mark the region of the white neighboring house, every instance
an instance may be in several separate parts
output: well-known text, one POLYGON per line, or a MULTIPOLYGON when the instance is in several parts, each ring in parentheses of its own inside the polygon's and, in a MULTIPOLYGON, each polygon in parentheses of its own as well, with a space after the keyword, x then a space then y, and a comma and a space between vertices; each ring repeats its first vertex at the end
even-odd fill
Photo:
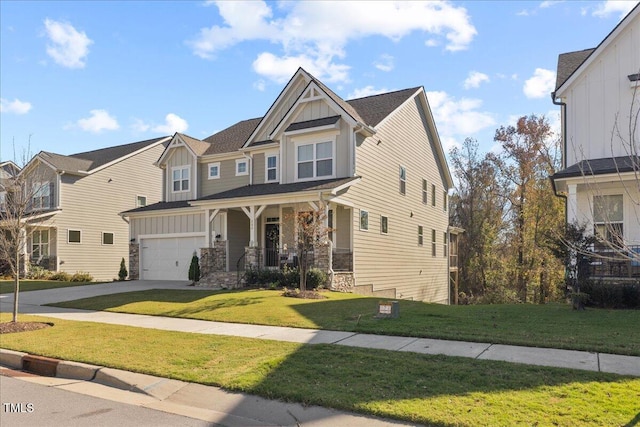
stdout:
POLYGON ((452 186, 452 181, 424 89, 418 87, 346 101, 304 70, 299 68, 263 117, 241 121, 203 140, 176 133, 157 163, 163 172, 164 197, 161 203, 123 212, 130 222, 131 254, 131 274, 142 279, 186 280, 192 253, 200 255, 203 282, 236 286, 240 271, 247 267, 274 269, 297 262, 295 229, 293 223, 296 212, 324 209, 330 230, 328 241, 316 247, 313 264, 329 273, 332 288, 392 297, 444 303, 449 302, 449 262, 448 191, 452 186))
POLYGON ((109 280, 117 278, 122 257, 128 262, 129 237, 127 222, 119 215, 121 211, 154 203, 162 199, 162 172, 153 165, 171 137, 161 137, 77 154, 65 155, 42 151, 33 157, 20 173, 32 190, 31 208, 36 214, 29 214, 27 234, 28 239, 25 257, 29 263, 39 265, 51 271, 62 271, 72 274, 78 272, 89 272, 96 280, 109 280))
MULTIPOLYGON (((567 198, 567 223, 587 224, 602 241, 595 246, 597 251, 614 253, 616 247, 623 247, 634 252, 640 250, 640 125, 638 121, 640 106, 640 5, 637 5, 596 48, 559 54, 556 89, 552 94, 553 102, 562 106, 563 154, 563 169, 551 176, 557 194, 567 198)), ((598 263, 594 274, 602 276, 640 276, 640 262, 632 259, 598 263)))

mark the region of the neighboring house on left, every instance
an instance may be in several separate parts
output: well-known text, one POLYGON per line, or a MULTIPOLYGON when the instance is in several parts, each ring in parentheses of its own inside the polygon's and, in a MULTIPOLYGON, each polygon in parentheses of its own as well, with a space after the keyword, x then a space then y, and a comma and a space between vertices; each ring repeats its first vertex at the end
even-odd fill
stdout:
POLYGON ((4 205, 6 200, 7 188, 11 182, 11 179, 16 176, 20 172, 20 168, 12 161, 5 161, 0 163, 0 212, 4 211, 4 205))
POLYGON ((128 263, 128 224, 118 213, 125 210, 158 202, 162 197, 162 172, 153 165, 164 149, 169 136, 70 155, 63 155, 42 151, 32 158, 19 174, 26 192, 31 196, 31 210, 28 216, 27 245, 24 256, 30 265, 36 264, 51 271, 62 271, 72 274, 78 272, 89 272, 96 280, 110 280, 117 277, 121 259, 128 263))

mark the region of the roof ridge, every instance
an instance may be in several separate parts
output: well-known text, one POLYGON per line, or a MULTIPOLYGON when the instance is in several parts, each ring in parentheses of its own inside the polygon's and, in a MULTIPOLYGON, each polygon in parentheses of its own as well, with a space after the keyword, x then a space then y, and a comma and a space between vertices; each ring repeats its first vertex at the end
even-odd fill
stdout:
POLYGON ((102 151, 121 148, 137 144, 141 144, 147 142, 150 144, 164 138, 169 137, 165 135, 165 136, 158 137, 129 143, 116 145, 93 150, 65 155, 62 154, 49 152, 49 153, 64 156, 70 157, 83 158, 79 156, 92 153, 96 153, 102 151))
POLYGON ((365 96, 356 98, 352 98, 348 100, 345 101, 348 102, 370 98, 387 95, 405 91, 413 90, 417 90, 423 87, 421 86, 415 86, 417 87, 412 87, 401 89, 384 92, 365 96))

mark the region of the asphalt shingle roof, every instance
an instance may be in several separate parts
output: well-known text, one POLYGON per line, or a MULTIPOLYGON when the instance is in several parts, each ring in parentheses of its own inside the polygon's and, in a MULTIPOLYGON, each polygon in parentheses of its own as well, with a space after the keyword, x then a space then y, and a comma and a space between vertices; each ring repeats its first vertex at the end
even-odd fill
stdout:
POLYGON ((153 211, 158 210, 173 209, 190 207, 189 201, 174 201, 170 202, 160 202, 122 212, 123 213, 132 213, 153 211))
POLYGON ((363 119, 364 123, 370 126, 375 127, 386 117, 403 103, 420 88, 416 87, 380 94, 346 101, 357 110, 363 119))
POLYGON ((241 148, 262 119, 262 117, 241 121, 203 140, 211 144, 204 155, 225 153, 235 151, 241 148))
POLYGON ((579 51, 564 53, 559 55, 557 69, 556 90, 562 86, 584 61, 596 50, 594 48, 579 51))
POLYGON ((335 116, 328 117, 317 119, 304 121, 300 122, 292 123, 285 129, 285 132, 306 129, 323 126, 335 124, 342 116, 337 115, 335 116))
POLYGON ((551 178, 553 179, 575 177, 601 175, 603 174, 631 172, 640 169, 640 156, 621 156, 607 158, 584 160, 555 173, 551 178))

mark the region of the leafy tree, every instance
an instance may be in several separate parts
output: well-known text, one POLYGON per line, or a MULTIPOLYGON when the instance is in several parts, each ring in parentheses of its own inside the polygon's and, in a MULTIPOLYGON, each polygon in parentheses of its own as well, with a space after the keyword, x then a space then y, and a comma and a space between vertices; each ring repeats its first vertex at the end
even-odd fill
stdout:
POLYGON ((307 274, 310 267, 310 262, 311 254, 314 253, 317 246, 326 244, 329 229, 325 224, 327 213, 322 205, 317 208, 307 211, 299 211, 294 214, 294 222, 296 230, 296 243, 298 254, 300 273, 300 291, 303 295, 306 290, 307 274))

